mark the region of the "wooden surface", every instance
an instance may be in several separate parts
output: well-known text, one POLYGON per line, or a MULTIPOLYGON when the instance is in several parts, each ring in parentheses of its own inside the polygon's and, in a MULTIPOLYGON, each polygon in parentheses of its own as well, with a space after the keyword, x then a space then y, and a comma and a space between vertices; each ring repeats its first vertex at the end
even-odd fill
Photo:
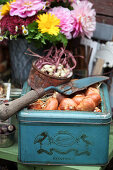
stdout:
POLYGON ((104 60, 102 58, 98 58, 95 64, 93 71, 92 70, 92 75, 102 75, 103 66, 104 64, 104 60))
POLYGON ((113 25, 113 0, 88 0, 94 4, 94 8, 96 9, 97 17, 97 22, 105 23, 108 24, 113 25))
POLYGON ((94 8, 96 8, 97 15, 98 14, 99 14, 111 16, 113 17, 113 7, 112 9, 113 5, 113 0, 101 0, 103 1, 99 0, 89 0, 94 4, 94 8))

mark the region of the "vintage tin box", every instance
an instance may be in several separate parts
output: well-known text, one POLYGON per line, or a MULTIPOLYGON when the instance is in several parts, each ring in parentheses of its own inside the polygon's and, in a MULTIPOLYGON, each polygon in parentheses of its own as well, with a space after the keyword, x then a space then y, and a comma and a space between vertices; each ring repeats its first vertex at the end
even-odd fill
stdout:
MULTIPOLYGON (((102 84, 100 88, 101 97, 102 97, 101 107, 102 111, 101 113, 93 112, 68 111, 43 111, 29 110, 26 108, 20 111, 18 115, 19 127, 19 131, 18 158, 20 162, 28 164, 53 165, 103 165, 108 162, 109 140, 109 136, 111 117, 111 112, 110 108, 108 90, 106 84, 102 84)), ((28 92, 30 88, 26 82, 23 88, 23 95, 28 92)))

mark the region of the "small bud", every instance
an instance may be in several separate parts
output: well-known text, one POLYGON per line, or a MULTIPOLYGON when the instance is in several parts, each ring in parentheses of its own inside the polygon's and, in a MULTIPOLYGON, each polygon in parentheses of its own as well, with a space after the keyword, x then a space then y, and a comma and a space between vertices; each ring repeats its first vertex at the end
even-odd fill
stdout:
POLYGON ((4 37, 0 35, 0 42, 3 41, 4 38, 2 38, 4 37))
POLYGON ((8 127, 8 131, 11 132, 15 130, 15 129, 14 125, 9 125, 8 127))
POLYGON ((6 125, 3 125, 1 128, 1 130, 4 132, 2 133, 6 133, 8 130, 8 129, 6 125))
POLYGON ((18 29, 18 26, 15 26, 15 30, 17 33, 18 29))

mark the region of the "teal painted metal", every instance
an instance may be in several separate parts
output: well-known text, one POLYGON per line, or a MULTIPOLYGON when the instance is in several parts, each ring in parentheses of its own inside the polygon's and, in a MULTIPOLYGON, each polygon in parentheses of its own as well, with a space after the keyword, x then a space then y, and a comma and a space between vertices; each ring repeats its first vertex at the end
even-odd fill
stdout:
POLYGON ((50 90, 54 90, 60 93, 62 93, 66 95, 70 95, 76 92, 76 91, 80 91, 87 88, 88 87, 96 83, 104 81, 109 79, 109 77, 103 76, 93 76, 91 77, 87 77, 80 79, 72 81, 71 82, 64 85, 60 85, 56 87, 52 86, 48 87, 44 89, 45 91, 45 92, 50 90))
MULTIPOLYGON (((100 88, 101 98, 102 96, 102 101, 101 105, 102 113, 87 112, 69 111, 37 111, 29 110, 26 108, 21 111, 18 115, 19 127, 19 141, 18 148, 19 152, 18 154, 18 158, 20 162, 28 164, 39 164, 64 165, 105 165, 108 161, 109 140, 109 136, 111 117, 111 111, 109 102, 109 98, 107 86, 103 83, 100 88)), ((26 93, 31 89, 25 82, 22 95, 26 93)))

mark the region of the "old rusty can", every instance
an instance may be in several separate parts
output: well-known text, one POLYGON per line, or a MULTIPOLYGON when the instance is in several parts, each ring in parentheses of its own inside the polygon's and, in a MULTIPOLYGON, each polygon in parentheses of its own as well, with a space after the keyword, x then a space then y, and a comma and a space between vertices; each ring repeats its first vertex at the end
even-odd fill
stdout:
POLYGON ((35 60, 32 65, 32 68, 31 68, 28 80, 29 87, 30 86, 34 89, 41 87, 45 88, 49 86, 58 86, 58 85, 66 83, 70 81, 72 77, 72 75, 71 75, 68 77, 59 77, 51 76, 45 73, 44 73, 37 68, 35 64, 36 62, 35 60))

